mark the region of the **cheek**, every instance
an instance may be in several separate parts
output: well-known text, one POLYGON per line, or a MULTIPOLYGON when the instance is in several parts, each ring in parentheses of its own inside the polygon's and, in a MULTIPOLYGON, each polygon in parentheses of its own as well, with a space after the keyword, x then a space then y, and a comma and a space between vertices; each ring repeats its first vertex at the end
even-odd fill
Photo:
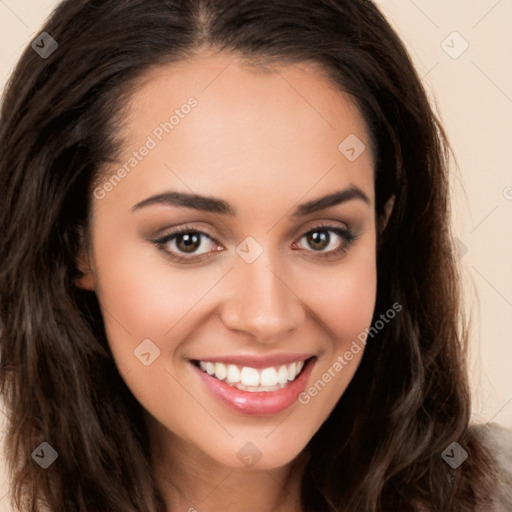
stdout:
POLYGON ((358 265, 340 273, 334 278, 322 280, 315 279, 315 286, 310 291, 311 304, 315 305, 315 312, 318 318, 318 323, 325 331, 320 334, 326 341, 321 345, 323 352, 317 362, 316 377, 323 382, 311 390, 311 397, 328 386, 328 391, 317 400, 313 409, 320 415, 325 415, 325 411, 330 411, 351 381, 363 356, 365 345, 361 342, 362 336, 371 324, 375 306, 376 294, 376 267, 368 261, 368 265, 358 265), (323 285, 324 293, 314 292, 323 285))
POLYGON ((373 245, 368 243, 360 247, 341 264, 324 273, 320 272, 315 273, 314 279, 309 279, 305 285, 302 293, 304 297, 308 297, 307 303, 318 319, 318 324, 324 326, 328 331, 326 335, 330 342, 329 346, 338 353, 353 341, 366 328, 371 324, 375 306, 377 287, 377 278, 375 254, 373 245))
POLYGON ((371 321, 375 305, 376 291, 376 277, 374 269, 368 269, 368 271, 361 275, 353 272, 341 279, 333 280, 324 287, 327 291, 318 296, 311 295, 316 305, 316 309, 326 325, 334 332, 336 338, 344 338, 349 334, 355 334, 354 329, 360 329, 366 327, 371 321))
MULTIPOLYGON (((141 248, 140 242, 125 242, 119 237, 115 245, 98 237, 97 251, 95 257, 97 263, 97 291, 100 298, 102 308, 106 314, 105 322, 117 332, 121 326, 136 339, 149 338, 161 339, 179 320, 187 315, 214 284, 216 272, 196 270, 181 270, 171 265, 157 249, 150 245, 145 245, 141 248)), ((116 335, 110 338, 115 344, 116 335)))
POLYGON ((119 236, 113 244, 108 236, 102 237, 98 236, 95 257, 97 264, 97 291, 103 314, 107 338, 116 364, 125 382, 140 403, 155 417, 162 416, 166 419, 166 425, 174 431, 181 432, 180 421, 173 411, 188 411, 189 416, 200 415, 191 405, 189 396, 178 382, 183 379, 183 366, 173 364, 181 358, 182 346, 186 347, 188 338, 195 332, 205 296, 218 279, 218 271, 202 272, 188 271, 172 268, 167 260, 152 245, 141 249, 140 242, 133 243, 125 242, 119 236))

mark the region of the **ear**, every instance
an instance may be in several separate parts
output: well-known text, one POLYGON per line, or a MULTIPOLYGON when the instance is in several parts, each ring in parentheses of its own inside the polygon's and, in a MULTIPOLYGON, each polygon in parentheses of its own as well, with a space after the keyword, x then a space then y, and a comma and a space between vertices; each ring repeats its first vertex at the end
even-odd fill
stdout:
POLYGON ((77 257, 77 268, 81 274, 81 277, 75 278, 74 283, 79 288, 90 291, 95 291, 95 282, 94 275, 91 263, 91 259, 88 252, 83 245, 77 257))
POLYGON ((392 212, 395 200, 395 195, 392 195, 388 200, 385 205, 384 208, 384 217, 382 220, 381 227, 380 232, 381 230, 381 234, 385 229, 389 220, 391 213, 392 212))
POLYGON ((93 291, 95 288, 95 282, 93 273, 89 262, 88 261, 88 257, 86 257, 80 256, 78 262, 78 268, 82 275, 74 280, 76 286, 85 290, 93 291))

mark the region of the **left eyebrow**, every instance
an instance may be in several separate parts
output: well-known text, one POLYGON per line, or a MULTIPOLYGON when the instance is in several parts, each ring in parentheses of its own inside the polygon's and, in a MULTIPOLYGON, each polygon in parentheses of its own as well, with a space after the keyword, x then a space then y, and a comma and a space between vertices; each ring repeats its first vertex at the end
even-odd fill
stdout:
POLYGON ((317 211, 323 210, 351 200, 358 199, 370 205, 370 200, 366 194, 360 188, 353 186, 333 193, 320 198, 318 198, 302 204, 297 207, 293 214, 294 217, 306 216, 317 211))
MULTIPOLYGON (((133 211, 152 205, 163 204, 188 208, 215 213, 226 214, 232 216, 236 216, 236 209, 224 200, 211 197, 179 192, 168 192, 147 198, 131 207, 133 211)), ((356 199, 361 200, 369 205, 371 201, 366 194, 358 187, 352 186, 345 189, 337 191, 333 193, 301 204, 295 209, 292 215, 295 217, 301 217, 309 215, 314 212, 329 208, 348 201, 356 199)))

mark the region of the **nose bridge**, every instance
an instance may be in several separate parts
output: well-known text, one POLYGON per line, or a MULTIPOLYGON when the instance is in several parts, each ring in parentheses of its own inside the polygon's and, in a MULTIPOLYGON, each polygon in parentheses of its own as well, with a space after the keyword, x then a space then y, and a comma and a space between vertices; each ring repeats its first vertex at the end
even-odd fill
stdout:
POLYGON ((223 315, 223 321, 227 328, 244 331, 262 342, 270 342, 280 335, 298 327, 304 318, 304 312, 301 301, 292 288, 293 285, 286 282, 286 276, 278 270, 279 266, 271 256, 269 251, 264 250, 254 261, 250 262, 242 256, 237 257, 233 271, 230 276, 230 300, 224 304, 223 315))

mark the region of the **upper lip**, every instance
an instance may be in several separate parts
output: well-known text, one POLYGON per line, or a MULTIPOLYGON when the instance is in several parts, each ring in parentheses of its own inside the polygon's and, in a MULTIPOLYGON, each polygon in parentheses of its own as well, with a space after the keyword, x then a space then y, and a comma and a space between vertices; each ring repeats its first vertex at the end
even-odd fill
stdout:
POLYGON ((248 355, 237 355, 213 357, 203 357, 193 360, 196 361, 202 361, 216 363, 231 364, 259 369, 275 366, 285 365, 299 361, 304 361, 314 356, 314 354, 308 353, 283 353, 266 356, 248 355))

